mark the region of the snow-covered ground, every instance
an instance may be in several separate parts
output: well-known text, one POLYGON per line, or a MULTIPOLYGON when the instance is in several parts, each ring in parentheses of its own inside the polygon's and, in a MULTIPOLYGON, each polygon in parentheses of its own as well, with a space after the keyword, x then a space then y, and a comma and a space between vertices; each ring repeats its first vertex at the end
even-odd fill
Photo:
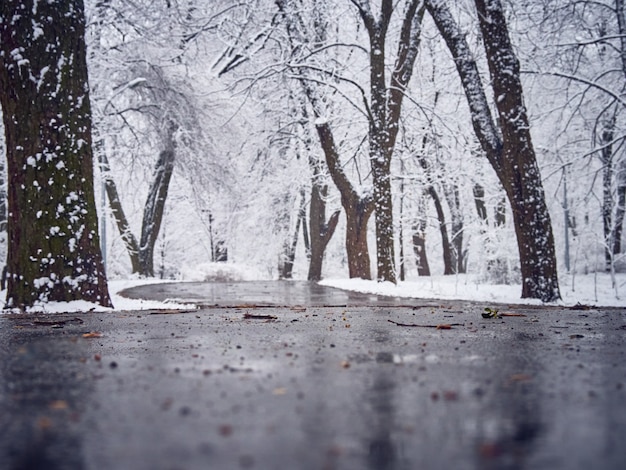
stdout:
MULTIPOLYGON (((109 290, 114 307, 114 309, 110 309, 85 301, 59 302, 53 302, 37 305, 27 310, 28 313, 61 313, 99 311, 121 311, 163 309, 186 309, 193 308, 193 305, 170 302, 166 302, 150 301, 138 299, 130 299, 123 297, 118 293, 125 289, 139 285, 163 282, 158 280, 137 279, 135 280, 115 280, 109 281, 109 290)), ((9 313, 12 311, 3 309, 6 296, 6 291, 0 291, 0 314, 5 313, 9 313)))
MULTIPOLYGON (((424 277, 395 284, 357 279, 325 279, 319 284, 359 292, 400 297, 449 300, 466 300, 495 303, 540 305, 541 301, 520 299, 521 285, 496 285, 479 283, 473 275, 454 275, 424 277)), ((584 275, 560 275, 560 282, 562 299, 554 305, 575 305, 579 303, 585 305, 626 307, 626 274, 616 274, 614 287, 610 275, 602 273, 584 275)), ((194 307, 188 304, 130 299, 118 295, 122 290, 135 286, 169 281, 136 279, 132 280, 113 280, 108 283, 115 311, 123 311, 153 309, 187 309, 194 307)), ((259 273, 244 266, 221 264, 204 264, 195 269, 187 269, 181 282, 198 281, 245 281, 263 279, 259 273)), ((56 313, 67 312, 104 311, 111 310, 87 302, 75 301, 73 302, 53 302, 32 307, 28 312, 56 313)), ((0 294, 0 307, 6 296, 3 290, 0 294)), ((8 311, 0 309, 0 314, 8 311)))
MULTIPOLYGON (((358 279, 330 279, 321 281, 319 284, 359 292, 400 297, 451 300, 466 300, 497 303, 542 305, 540 301, 521 299, 521 285, 505 285, 481 284, 471 275, 455 275, 424 277, 405 282, 399 282, 398 285, 358 279)), ((613 287, 610 274, 597 273, 584 275, 561 275, 559 278, 562 300, 553 304, 571 306, 579 303, 585 305, 626 307, 626 274, 615 274, 615 287, 613 287)))

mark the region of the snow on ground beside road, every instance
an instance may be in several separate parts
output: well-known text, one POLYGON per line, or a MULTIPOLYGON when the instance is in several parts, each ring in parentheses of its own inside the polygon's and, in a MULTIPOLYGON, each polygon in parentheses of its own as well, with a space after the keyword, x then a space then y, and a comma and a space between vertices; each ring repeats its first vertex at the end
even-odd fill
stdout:
MULTIPOLYGON (((60 302, 51 302, 44 304, 37 305, 28 309, 26 313, 74 313, 94 311, 100 312, 111 311, 156 310, 173 309, 178 309, 187 310, 191 308, 196 308, 193 305, 170 302, 164 302, 136 299, 128 299, 118 294, 123 290, 134 286, 166 282, 173 282, 150 279, 134 279, 132 280, 113 280, 108 282, 109 290, 114 307, 113 309, 103 307, 96 304, 84 301, 60 302)), ((11 310, 7 310, 3 309, 6 296, 6 291, 0 291, 0 314, 5 313, 11 313, 11 310)))
MULTIPOLYGON (((521 285, 500 285, 480 284, 473 275, 454 275, 424 277, 404 282, 400 282, 396 285, 358 279, 329 279, 321 281, 321 285, 359 292, 399 297, 450 300, 462 300, 511 304, 527 304, 542 305, 539 300, 520 299, 521 285)), ((585 305, 626 307, 626 274, 616 274, 616 287, 612 287, 610 275, 602 273, 583 275, 561 275, 559 280, 561 289, 562 300, 553 304, 569 306, 579 303, 585 305)), ((173 281, 169 280, 138 279, 109 281, 109 289, 115 311, 122 311, 162 309, 187 309, 194 307, 190 304, 164 302, 125 298, 118 294, 123 290, 135 286, 173 281)), ((232 282, 264 279, 261 273, 244 266, 216 263, 203 265, 195 269, 190 269, 185 272, 184 281, 232 282)), ((52 302, 34 307, 27 312, 54 313, 100 311, 113 311, 98 305, 82 301, 72 302, 52 302)), ((11 312, 3 309, 6 291, 0 291, 0 314, 11 312)))
MULTIPOLYGON (((538 300, 521 299, 521 285, 499 285, 479 284, 472 275, 453 275, 451 276, 440 276, 422 277, 412 281, 401 282, 397 285, 359 279, 329 279, 321 281, 321 285, 359 292, 398 297, 450 300, 461 300, 513 304, 527 304, 542 305, 538 300)), ((583 275, 561 275, 559 278, 562 300, 552 305, 572 306, 578 303, 586 305, 626 307, 626 274, 616 274, 617 288, 612 287, 610 274, 602 273, 583 275)))

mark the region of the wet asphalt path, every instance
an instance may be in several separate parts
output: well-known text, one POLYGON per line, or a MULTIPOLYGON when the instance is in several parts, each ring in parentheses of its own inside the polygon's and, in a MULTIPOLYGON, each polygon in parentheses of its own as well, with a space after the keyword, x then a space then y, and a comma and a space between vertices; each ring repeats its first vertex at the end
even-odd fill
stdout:
POLYGON ((42 316, 0 315, 0 470, 9 469, 345 469, 626 469, 626 311, 622 309, 579 310, 498 306, 499 311, 527 316, 482 319, 483 304, 410 301, 352 294, 302 283, 255 283, 212 285, 195 283, 135 287, 126 295, 190 300, 203 305, 199 310, 184 312, 132 312, 69 314, 42 316), (446 323, 452 329, 436 329, 446 323))

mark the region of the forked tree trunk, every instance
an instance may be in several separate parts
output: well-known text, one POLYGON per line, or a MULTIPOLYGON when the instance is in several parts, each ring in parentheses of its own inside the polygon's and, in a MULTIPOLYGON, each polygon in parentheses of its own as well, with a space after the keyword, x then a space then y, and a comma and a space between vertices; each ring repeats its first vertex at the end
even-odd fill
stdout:
POLYGON ((164 213, 164 209, 175 160, 175 146, 173 138, 174 128, 170 128, 168 148, 160 153, 155 168, 153 180, 150 187, 144 210, 141 233, 143 233, 140 244, 131 229, 125 214, 116 185, 110 174, 109 162, 104 152, 100 152, 99 156, 101 168, 105 179, 105 189, 113 217, 116 223, 121 238, 124 243, 130 258, 132 273, 145 277, 154 277, 154 251, 164 213))
POLYGON ((83 300, 111 306, 99 243, 96 206, 94 198, 91 117, 84 37, 85 23, 82 0, 68 0, 61 2, 38 2, 31 0, 1 0, 0 8, 0 99, 5 127, 8 183, 8 277, 6 307, 25 308, 37 302, 83 300))
POLYGON ((393 223, 393 204, 390 166, 399 129, 399 122, 404 94, 412 75, 414 63, 417 57, 421 34, 421 24, 424 12, 423 2, 419 0, 407 0, 398 41, 396 59, 388 85, 386 81, 386 46, 387 34, 395 3, 391 0, 381 0, 379 17, 373 13, 370 2, 353 2, 357 8, 369 37, 370 106, 369 113, 369 149, 373 183, 373 199, 375 206, 375 219, 377 258, 377 280, 396 283, 393 223))
POLYGON ((150 187, 144 208, 144 212, 142 222, 142 229, 139 250, 139 258, 142 276, 154 277, 154 250, 162 222, 170 182, 174 167, 175 157, 175 145, 174 138, 175 126, 170 123, 170 127, 166 130, 167 134, 167 139, 165 142, 166 148, 160 152, 155 168, 153 181, 150 187))
POLYGON ((115 221, 122 240, 130 257, 132 273, 141 273, 141 266, 139 258, 139 245, 136 238, 131 229, 124 211, 115 182, 110 173, 110 166, 104 150, 99 152, 100 168, 103 175, 105 187, 111 213, 115 221))
POLYGON ((339 163, 339 158, 332 133, 327 122, 317 121, 316 127, 326 159, 330 174, 341 195, 342 206, 346 215, 347 224, 346 233, 346 248, 350 278, 371 279, 371 269, 367 238, 367 227, 369 219, 374 209, 374 204, 372 198, 359 196, 348 180, 339 163))

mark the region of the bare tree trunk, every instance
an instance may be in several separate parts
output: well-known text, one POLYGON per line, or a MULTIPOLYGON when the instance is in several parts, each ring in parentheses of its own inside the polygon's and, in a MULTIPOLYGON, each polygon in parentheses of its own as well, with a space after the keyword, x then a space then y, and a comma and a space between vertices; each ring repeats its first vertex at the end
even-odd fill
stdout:
POLYGON ((626 185, 618 186, 618 197, 614 228, 614 232, 612 237, 613 241, 613 254, 617 255, 621 253, 621 242, 623 230, 624 217, 626 212, 625 208, 626 206, 626 185))
POLYGON ((326 223, 326 197, 328 188, 325 184, 321 182, 320 167, 319 162, 316 161, 312 163, 313 169, 310 209, 310 227, 311 241, 310 262, 308 276, 308 280, 313 281, 319 281, 322 277, 322 269, 324 253, 328 243, 333 235, 339 219, 340 211, 335 211, 326 223))
POLYGON ((347 221, 346 238, 346 250, 348 259, 349 273, 350 278, 371 279, 371 270, 367 238, 367 225, 374 208, 372 197, 361 197, 353 188, 339 164, 339 160, 333 136, 327 123, 318 121, 316 126, 329 170, 331 176, 341 195, 341 199, 347 221))
POLYGON ((387 33, 394 6, 392 0, 382 0, 380 4, 380 13, 378 19, 374 15, 369 1, 355 2, 369 36, 370 46, 370 98, 369 149, 373 181, 377 255, 377 280, 396 282, 391 181, 390 166, 399 128, 399 121, 404 93, 412 74, 419 47, 424 6, 420 0, 411 0, 407 2, 399 39, 395 65, 392 72, 389 87, 386 82, 386 63, 385 58, 387 33))
POLYGON ((167 133, 166 148, 160 152, 154 172, 154 178, 148 192, 148 196, 144 208, 144 212, 142 222, 142 229, 139 250, 139 255, 141 270, 139 273, 143 276, 154 277, 154 250, 161 226, 170 182, 173 171, 175 159, 175 149, 174 134, 176 127, 172 122, 166 131, 167 133))
POLYGON ((488 214, 484 198, 485 194, 484 188, 480 184, 476 183, 473 188, 473 192, 477 213, 480 219, 488 225, 488 214))
POLYGON ((286 243, 284 257, 279 267, 279 279, 293 279, 293 268, 295 261, 295 257, 300 230, 300 226, 303 225, 303 233, 305 229, 304 225, 306 218, 306 201, 304 191, 300 191, 300 195, 301 199, 300 206, 298 211, 295 229, 290 243, 286 243))
POLYGON ((452 264, 454 273, 465 273, 465 254, 463 250, 463 233, 464 229, 462 212, 460 206, 459 191, 456 183, 446 184, 444 183, 443 188, 444 194, 450 210, 451 224, 450 222, 452 257, 452 264))
MULTIPOLYGON (((418 217, 414 224, 412 229, 413 233, 412 239, 414 252, 416 260, 418 275, 421 276, 430 276, 431 274, 426 251, 426 230, 427 222, 425 216, 418 216, 418 217)), ((419 201, 418 213, 425 214, 425 207, 424 198, 420 198, 419 201)))
POLYGON ((602 120, 601 124, 599 144, 601 145, 600 155, 600 159, 602 163, 602 181, 603 185, 602 210, 605 262, 605 271, 610 271, 613 260, 613 248, 614 242, 612 238, 614 234, 613 219, 613 215, 614 203, 612 191, 613 175, 614 175, 613 166, 614 155, 612 142, 614 138, 615 124, 615 111, 610 117, 602 120))
POLYGON ((444 265, 444 275, 449 275, 454 274, 453 261, 453 257, 450 243, 447 230, 444 210, 437 192, 431 184, 426 191, 432 199, 437 213, 442 241, 442 250, 444 265))
POLYGON ((522 278, 522 298, 537 298, 544 301, 553 301, 560 298, 552 227, 529 130, 529 125, 521 87, 519 64, 510 41, 502 5, 496 0, 475 0, 485 50, 498 112, 499 131, 495 126, 477 67, 464 36, 443 0, 426 0, 427 8, 453 56, 468 102, 472 116, 472 122, 479 141, 507 194, 512 211, 517 240, 522 278))
POLYGON ((132 273, 141 273, 141 265, 139 257, 139 245, 136 238, 132 232, 121 203, 115 182, 112 178, 110 172, 110 168, 108 160, 104 151, 100 151, 98 155, 100 162, 100 168, 104 178, 105 184, 105 189, 113 217, 115 221, 122 240, 130 257, 132 273))
POLYGON ((622 237, 624 220, 626 213, 626 161, 622 161, 621 165, 618 169, 616 177, 617 183, 617 199, 615 217, 612 236, 613 244, 612 250, 614 255, 620 254, 622 249, 622 237))
MULTIPOLYGON (((311 80, 307 73, 299 68, 296 72, 305 95, 312 107, 316 121, 316 128, 331 178, 341 194, 341 202, 347 217, 346 247, 350 278, 371 279, 371 272, 367 239, 367 224, 374 209, 374 205, 371 197, 361 198, 356 191, 341 168, 338 153, 330 125, 321 118, 325 105, 320 97, 315 80, 311 80)), ((294 10, 294 5, 288 0, 275 0, 277 7, 286 20, 286 27, 294 50, 307 43, 317 46, 323 44, 326 34, 323 21, 315 21, 309 38, 303 31, 305 26, 300 14, 294 10)), ((312 254, 310 278, 321 277, 321 264, 324 250, 337 224, 339 213, 334 213, 327 225, 327 230, 323 230, 322 219, 312 211, 312 234, 316 232, 320 234, 320 238, 315 240, 316 235, 312 235, 312 254), (320 231, 313 230, 313 224, 319 224, 320 231)), ((316 203, 321 201, 316 199, 316 203)))
POLYGON ((2 107, 6 141, 8 185, 8 279, 6 307, 25 308, 37 302, 84 300, 107 306, 111 305, 99 242, 97 214, 94 196, 91 115, 84 35, 85 31, 84 7, 82 0, 68 0, 64 2, 34 2, 30 0, 3 0, 0 4, 0 101, 2 107))

